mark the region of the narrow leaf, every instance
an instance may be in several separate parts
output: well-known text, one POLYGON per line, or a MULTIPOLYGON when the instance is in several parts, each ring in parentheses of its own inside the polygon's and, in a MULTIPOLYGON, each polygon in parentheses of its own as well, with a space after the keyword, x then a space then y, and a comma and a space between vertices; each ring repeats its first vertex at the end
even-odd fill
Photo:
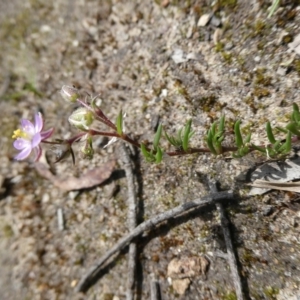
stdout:
POLYGON ((266 153, 266 149, 263 147, 257 146, 253 144, 251 144, 251 147, 256 150, 263 153, 266 153))
POLYGON ((295 103, 293 103, 293 109, 292 116, 292 120, 298 123, 299 121, 300 123, 300 114, 298 105, 295 103))
POLYGON ((159 163, 162 161, 163 153, 160 147, 158 147, 157 150, 155 157, 156 161, 154 162, 159 163))
POLYGON ((189 136, 191 129, 191 124, 192 120, 188 120, 186 125, 185 128, 183 136, 182 145, 184 151, 187 151, 188 150, 189 136))
POLYGON ((154 137, 154 140, 153 145, 155 150, 156 150, 159 144, 160 138, 161 138, 162 130, 162 124, 159 124, 158 128, 157 129, 156 133, 154 137))
POLYGON ((275 139, 273 134, 272 129, 270 122, 267 122, 266 124, 266 128, 267 136, 271 144, 275 144, 276 143, 276 139, 275 139))
POLYGON ((216 132, 216 122, 214 122, 211 127, 210 129, 213 136, 215 136, 216 132))
POLYGON ((141 144, 141 149, 143 156, 147 159, 151 158, 151 154, 147 151, 146 146, 143 144, 141 144))
POLYGON ((182 128, 178 130, 177 135, 177 140, 181 142, 180 143, 182 142, 182 129, 184 128, 182 128))
POLYGON ((280 127, 277 126, 276 129, 286 134, 288 133, 288 130, 284 128, 280 127))
POLYGON ((284 144, 279 148, 279 152, 286 154, 290 152, 292 147, 291 139, 292 137, 292 133, 293 132, 289 131, 286 137, 286 140, 284 144))
POLYGON ((225 129, 225 115, 222 115, 222 116, 219 123, 218 130, 219 133, 223 133, 225 129))
POLYGON ((217 155, 217 152, 214 147, 213 142, 213 135, 211 130, 210 128, 207 134, 206 141, 207 145, 211 152, 215 155, 217 155))
POLYGON ((272 7, 271 5, 269 16, 268 14, 268 18, 272 17, 272 16, 277 9, 280 3, 280 0, 273 0, 272 7))
POLYGON ((251 139, 251 132, 249 133, 248 134, 245 139, 245 144, 249 144, 251 139))
POLYGON ((235 137, 235 141, 238 148, 242 147, 244 143, 243 144, 243 140, 240 130, 240 125, 241 121, 239 120, 235 123, 234 127, 235 137))
POLYGON ((293 133, 294 135, 299 136, 300 136, 300 131, 298 129, 298 125, 297 127, 296 123, 290 123, 286 126, 286 130, 287 129, 293 133))
POLYGON ((279 150, 281 146, 282 146, 281 141, 275 141, 277 142, 273 145, 273 149, 277 152, 281 152, 279 150))
POLYGON ((292 135, 290 131, 287 135, 286 140, 286 152, 290 152, 292 148, 292 135))

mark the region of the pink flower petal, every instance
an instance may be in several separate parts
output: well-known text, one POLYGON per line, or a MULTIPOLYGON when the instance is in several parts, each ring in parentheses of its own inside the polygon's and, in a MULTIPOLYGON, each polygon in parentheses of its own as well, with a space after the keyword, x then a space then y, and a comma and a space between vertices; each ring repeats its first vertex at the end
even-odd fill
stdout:
POLYGON ((14 157, 14 159, 18 160, 22 160, 27 158, 30 154, 32 149, 28 147, 29 148, 24 148, 19 154, 14 157))
POLYGON ((40 144, 41 140, 41 135, 39 132, 35 134, 32 138, 31 144, 32 148, 36 147, 40 144))
POLYGON ((40 132, 42 130, 43 126, 43 121, 42 114, 39 112, 35 114, 35 132, 40 132))
POLYGON ((53 133, 54 132, 54 128, 50 128, 49 130, 45 131, 44 131, 40 133, 41 135, 42 140, 48 139, 53 133))
POLYGON ((29 120, 23 119, 21 121, 21 126, 22 130, 30 135, 33 135, 35 133, 35 129, 33 124, 29 120))
POLYGON ((42 152, 42 150, 40 146, 37 147, 33 149, 35 154, 34 160, 35 162, 38 161, 41 156, 42 152))
POLYGON ((30 148, 31 150, 31 142, 28 140, 22 138, 18 138, 18 139, 14 141, 13 145, 15 149, 20 150, 22 150, 26 148, 30 148))

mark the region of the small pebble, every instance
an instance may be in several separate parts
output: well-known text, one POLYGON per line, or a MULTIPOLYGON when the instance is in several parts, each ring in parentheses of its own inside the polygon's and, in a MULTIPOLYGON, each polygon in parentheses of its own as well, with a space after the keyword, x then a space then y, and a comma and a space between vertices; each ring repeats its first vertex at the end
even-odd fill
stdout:
POLYGON ((281 76, 285 76, 287 72, 287 68, 283 67, 280 66, 277 70, 276 73, 281 76))
POLYGON ((202 27, 206 26, 209 22, 211 18, 211 15, 209 14, 205 14, 201 16, 197 24, 198 27, 202 27))
POLYGON ((260 56, 256 56, 254 59, 255 62, 259 63, 261 59, 261 57, 260 56))
MULTIPOLYGON (((221 40, 223 34, 223 30, 219 28, 217 28, 214 33, 213 36, 213 41, 215 45, 221 40)), ((230 50, 229 48, 228 50, 230 50)))
POLYGON ((214 15, 213 15, 210 21, 210 24, 215 27, 220 27, 221 25, 221 20, 219 18, 214 15))

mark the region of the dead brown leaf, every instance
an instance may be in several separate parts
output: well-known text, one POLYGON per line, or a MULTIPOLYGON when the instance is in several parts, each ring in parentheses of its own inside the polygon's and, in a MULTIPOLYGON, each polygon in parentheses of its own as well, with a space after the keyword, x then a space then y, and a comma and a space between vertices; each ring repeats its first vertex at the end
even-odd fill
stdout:
POLYGON ((172 286, 175 291, 180 295, 183 295, 187 289, 188 289, 191 282, 189 278, 185 278, 183 279, 174 279, 172 282, 172 286))
POLYGON ((300 193, 300 182, 287 182, 269 181, 261 180, 257 180, 250 184, 250 185, 254 187, 262 188, 279 190, 286 191, 295 192, 300 193))
POLYGON ((172 280, 172 287, 178 294, 183 295, 188 288, 191 282, 190 277, 194 277, 200 275, 205 275, 208 269, 209 263, 207 259, 203 256, 199 257, 195 256, 187 256, 189 257, 175 258, 169 262, 168 269, 167 273, 169 278, 170 276, 172 280))
POLYGON ((204 275, 206 272, 208 268, 209 263, 207 259, 204 257, 200 257, 193 256, 189 257, 175 258, 169 263, 168 268, 168 276, 174 278, 180 278, 193 277, 199 275, 204 275))
POLYGON ((63 190, 67 191, 84 189, 85 188, 90 188, 94 186, 98 185, 102 183, 110 177, 113 170, 117 161, 113 160, 104 164, 97 168, 88 171, 79 177, 74 177, 70 176, 68 177, 60 176, 56 176, 52 174, 45 164, 41 163, 35 163, 35 167, 38 173, 43 177, 51 181, 54 185, 63 190))

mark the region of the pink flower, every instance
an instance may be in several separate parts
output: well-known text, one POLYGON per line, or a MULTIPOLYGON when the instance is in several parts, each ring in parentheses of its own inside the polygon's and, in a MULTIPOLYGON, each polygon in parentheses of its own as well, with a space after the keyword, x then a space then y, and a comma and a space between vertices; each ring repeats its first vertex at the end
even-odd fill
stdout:
POLYGON ((24 119, 21 120, 21 128, 14 131, 12 138, 16 139, 13 144, 16 149, 20 151, 13 159, 19 160, 23 160, 27 158, 31 153, 33 151, 35 155, 34 161, 36 161, 40 158, 42 151, 40 144, 43 141, 49 138, 52 134, 54 130, 53 128, 42 132, 43 126, 43 119, 41 113, 36 113, 35 116, 35 124, 34 124, 28 120, 24 119))

